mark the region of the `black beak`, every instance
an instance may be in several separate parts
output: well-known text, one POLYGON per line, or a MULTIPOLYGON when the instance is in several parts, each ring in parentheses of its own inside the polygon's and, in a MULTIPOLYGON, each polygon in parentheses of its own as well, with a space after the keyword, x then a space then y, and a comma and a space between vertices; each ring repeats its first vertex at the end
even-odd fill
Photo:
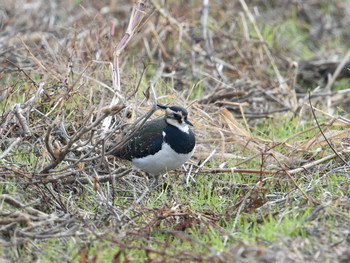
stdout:
POLYGON ((163 105, 157 104, 158 107, 165 110, 166 109, 169 107, 163 105))
POLYGON ((190 125, 191 126, 193 126, 193 124, 189 121, 186 119, 185 122, 186 123, 190 125))

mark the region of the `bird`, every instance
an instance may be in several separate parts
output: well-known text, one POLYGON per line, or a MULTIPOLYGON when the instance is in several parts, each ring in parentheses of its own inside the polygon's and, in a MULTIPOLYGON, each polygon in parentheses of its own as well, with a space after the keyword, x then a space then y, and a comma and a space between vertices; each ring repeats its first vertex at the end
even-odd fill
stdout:
POLYGON ((144 171, 149 174, 155 176, 157 182, 159 176, 169 171, 174 170, 182 166, 193 154, 196 142, 195 135, 189 126, 194 126, 187 118, 189 114, 185 108, 178 106, 166 106, 157 104, 158 108, 165 110, 165 114, 163 118, 148 121, 119 149, 112 150, 110 154, 115 156, 132 162, 133 166, 144 171))

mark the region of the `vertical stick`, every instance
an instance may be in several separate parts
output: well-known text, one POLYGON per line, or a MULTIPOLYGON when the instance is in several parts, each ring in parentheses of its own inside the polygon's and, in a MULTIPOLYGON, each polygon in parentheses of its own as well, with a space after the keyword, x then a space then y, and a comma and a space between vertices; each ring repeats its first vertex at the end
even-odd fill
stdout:
MULTIPOLYGON (((145 8, 145 0, 140 0, 134 4, 127 29, 124 35, 121 40, 118 44, 115 49, 113 63, 111 66, 112 68, 112 77, 114 94, 110 104, 110 106, 113 106, 119 102, 120 91, 121 89, 119 61, 119 57, 121 53, 127 44, 132 38, 142 19, 145 14, 144 10, 145 8)), ((106 133, 110 126, 111 121, 112 117, 110 116, 103 121, 101 131, 102 129, 102 137, 106 133)))

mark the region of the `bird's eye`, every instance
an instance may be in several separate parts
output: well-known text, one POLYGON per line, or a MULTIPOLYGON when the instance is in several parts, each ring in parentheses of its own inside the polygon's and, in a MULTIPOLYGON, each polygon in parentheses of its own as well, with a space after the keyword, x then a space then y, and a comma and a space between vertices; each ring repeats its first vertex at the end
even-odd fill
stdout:
POLYGON ((174 114, 174 118, 180 123, 182 122, 182 116, 177 114, 174 114))

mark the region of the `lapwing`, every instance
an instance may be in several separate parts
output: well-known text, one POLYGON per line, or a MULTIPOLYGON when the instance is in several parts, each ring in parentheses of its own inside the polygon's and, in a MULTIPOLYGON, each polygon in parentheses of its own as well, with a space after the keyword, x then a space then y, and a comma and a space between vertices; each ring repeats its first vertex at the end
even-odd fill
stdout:
POLYGON ((193 154, 195 146, 195 135, 189 126, 194 126, 191 122, 187 120, 188 114, 187 110, 179 106, 168 107, 168 106, 158 105, 158 107, 166 111, 163 118, 147 121, 122 148, 109 152, 114 156, 131 161, 135 167, 155 176, 158 182, 158 176, 182 166, 193 154))

